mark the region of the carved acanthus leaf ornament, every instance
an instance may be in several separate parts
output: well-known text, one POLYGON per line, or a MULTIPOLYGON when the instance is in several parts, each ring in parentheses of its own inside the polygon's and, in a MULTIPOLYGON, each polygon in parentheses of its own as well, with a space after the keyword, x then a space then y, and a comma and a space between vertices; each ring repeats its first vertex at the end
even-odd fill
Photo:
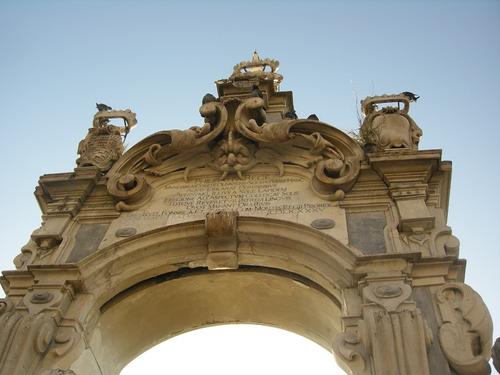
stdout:
POLYGON ((199 112, 205 121, 202 126, 194 126, 186 130, 161 131, 148 137, 130 149, 114 166, 109 174, 108 191, 119 200, 117 208, 121 210, 132 210, 148 201, 151 195, 147 180, 174 172, 183 171, 184 177, 188 181, 191 171, 200 168, 209 168, 220 173, 221 180, 231 176, 241 178, 258 164, 272 165, 279 175, 283 175, 287 165, 299 166, 310 171, 312 189, 326 200, 341 200, 354 184, 358 176, 363 152, 358 143, 346 134, 333 127, 314 119, 295 119, 285 114, 294 112, 291 102, 291 93, 281 93, 276 91, 281 78, 276 72, 278 62, 269 59, 261 60, 255 54, 252 61, 239 64, 229 79, 218 81, 219 99, 207 93, 199 112))

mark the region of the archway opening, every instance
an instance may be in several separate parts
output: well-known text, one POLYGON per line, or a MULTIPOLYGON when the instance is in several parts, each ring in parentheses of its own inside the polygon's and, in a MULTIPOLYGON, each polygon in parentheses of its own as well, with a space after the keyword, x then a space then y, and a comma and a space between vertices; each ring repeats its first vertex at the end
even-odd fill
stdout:
MULTIPOLYGON (((325 353, 329 356, 331 367, 335 369, 335 361, 331 355, 333 339, 340 328, 340 305, 338 300, 317 284, 299 275, 280 270, 261 267, 247 267, 232 271, 209 271, 204 269, 168 274, 141 282, 117 295, 101 307, 101 313, 91 340, 92 352, 100 366, 101 373, 110 374, 119 374, 121 370, 141 354, 164 341, 201 328, 232 323, 251 323, 279 328, 307 338, 326 349, 325 353)), ((264 343, 269 340, 262 334, 259 340, 264 343)), ((164 362, 167 367, 170 359, 165 357, 164 362)), ((222 367, 225 355, 221 353, 222 367)))
POLYGON ((227 324, 229 325, 214 326, 196 330, 174 337, 161 343, 145 352, 131 362, 121 371, 120 375, 126 375, 180 373, 214 375, 233 375, 276 374, 285 373, 289 375, 309 374, 322 375, 342 375, 346 373, 338 367, 331 352, 310 340, 289 331, 267 326, 248 324, 227 324))

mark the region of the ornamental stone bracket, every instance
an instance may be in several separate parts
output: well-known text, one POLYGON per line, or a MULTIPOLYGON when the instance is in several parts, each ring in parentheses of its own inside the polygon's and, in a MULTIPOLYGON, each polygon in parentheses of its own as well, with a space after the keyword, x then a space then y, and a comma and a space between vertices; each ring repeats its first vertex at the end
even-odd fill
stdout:
POLYGON ((237 250, 238 246, 237 231, 237 212, 227 212, 221 211, 207 214, 205 222, 208 240, 208 246, 207 265, 209 270, 238 269, 238 255, 237 250))
POLYGON ((441 159, 441 151, 394 151, 380 154, 369 154, 368 159, 371 166, 380 176, 388 187, 391 198, 395 201, 399 215, 399 231, 404 232, 417 233, 433 229, 435 225, 435 217, 430 213, 426 203, 427 197, 428 183, 433 174, 439 167, 441 159))

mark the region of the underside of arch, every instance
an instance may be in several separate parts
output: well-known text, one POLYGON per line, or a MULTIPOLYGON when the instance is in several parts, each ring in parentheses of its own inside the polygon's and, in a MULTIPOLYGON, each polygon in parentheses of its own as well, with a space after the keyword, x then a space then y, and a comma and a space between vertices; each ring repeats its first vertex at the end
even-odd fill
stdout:
POLYGON ((205 269, 183 270, 146 280, 129 288, 113 298, 101 308, 101 315, 91 340, 91 346, 104 374, 116 374, 130 361, 151 347, 167 339, 191 330, 213 325, 232 323, 254 323, 277 327, 291 331, 313 340, 328 350, 331 350, 334 337, 340 329, 340 310, 339 302, 323 288, 307 279, 298 275, 278 270, 261 267, 245 267, 234 271, 209 271, 205 269))

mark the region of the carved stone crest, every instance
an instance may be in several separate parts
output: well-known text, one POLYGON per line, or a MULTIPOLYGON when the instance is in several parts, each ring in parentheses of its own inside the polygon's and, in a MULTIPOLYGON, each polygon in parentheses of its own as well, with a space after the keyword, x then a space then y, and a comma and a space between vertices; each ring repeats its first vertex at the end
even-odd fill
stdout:
POLYGON ((360 129, 360 136, 365 148, 369 152, 396 148, 411 149, 417 150, 419 141, 422 135, 422 131, 408 114, 409 110, 410 100, 408 96, 404 94, 397 94, 395 95, 388 95, 368 97, 361 102, 363 113, 366 116, 360 129), (379 109, 377 104, 395 103, 398 106, 388 106, 379 109))
POLYGON ((115 161, 119 159, 124 150, 122 135, 125 135, 137 122, 135 114, 129 110, 108 110, 104 109, 97 112, 94 117, 93 127, 89 129, 87 136, 79 143, 78 150, 79 158, 75 161, 79 167, 93 166, 98 168, 101 172, 105 172, 109 170, 115 161), (124 122, 124 126, 118 126, 109 124, 109 120, 115 118, 121 118, 124 122))

